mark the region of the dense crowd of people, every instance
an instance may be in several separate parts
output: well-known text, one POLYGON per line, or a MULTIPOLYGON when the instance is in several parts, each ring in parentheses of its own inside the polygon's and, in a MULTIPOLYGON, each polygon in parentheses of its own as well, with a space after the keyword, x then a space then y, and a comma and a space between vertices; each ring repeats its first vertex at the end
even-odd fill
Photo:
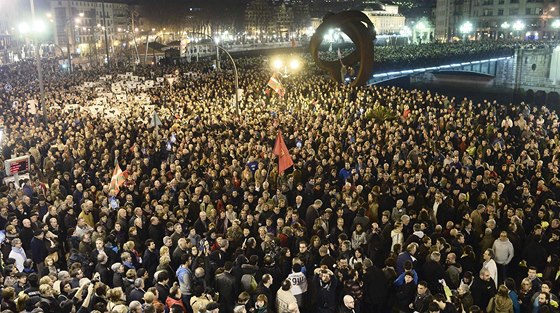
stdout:
MULTIPOLYGON (((522 48, 529 49, 546 47, 557 43, 546 40, 526 42, 522 41, 493 41, 472 41, 448 43, 435 43, 413 44, 397 46, 375 46, 374 53, 375 68, 376 72, 407 69, 436 66, 493 58, 512 56, 516 48, 522 48)), ((339 58, 338 54, 339 48, 343 57, 348 54, 355 48, 353 44, 347 43, 340 43, 342 44, 324 45, 321 51, 321 59, 336 60, 339 58)))
MULTIPOLYGON (((110 118, 79 109, 65 110, 72 103, 87 108, 96 95, 94 89, 77 87, 102 75, 123 73, 132 69, 98 69, 61 74, 53 64, 45 64, 47 117, 30 113, 25 102, 40 98, 33 64, 24 62, 0 68, 0 118, 4 128, 1 162, 15 156, 30 155, 32 165, 27 178, 0 187, 0 227, 2 231, 1 312, 148 312, 280 312, 296 312, 545 313, 558 311, 560 237, 558 160, 560 153, 557 112, 524 104, 478 103, 423 91, 374 86, 352 87, 335 84, 308 64, 300 74, 282 79, 287 93, 283 100, 265 87, 271 73, 263 68, 263 59, 237 59, 243 96, 239 107, 233 103, 231 69, 216 72, 203 62, 171 67, 137 67, 134 74, 150 79, 177 72, 181 78, 173 87, 148 89, 152 103, 161 114, 162 126, 148 121, 149 111, 125 110, 110 118), (272 149, 280 129, 295 165, 281 174, 272 149), (382 121, 370 118, 379 106, 398 112, 398 119, 382 121), (111 182, 116 166, 129 174, 117 192, 111 182)), ((140 106, 132 101, 125 106, 140 106)))

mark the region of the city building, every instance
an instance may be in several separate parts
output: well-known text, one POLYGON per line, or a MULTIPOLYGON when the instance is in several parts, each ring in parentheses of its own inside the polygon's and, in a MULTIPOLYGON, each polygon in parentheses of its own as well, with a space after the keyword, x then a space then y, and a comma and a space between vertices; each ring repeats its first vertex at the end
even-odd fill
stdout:
POLYGON ((558 20, 560 8, 558 1, 530 0, 437 0, 436 7, 436 39, 443 41, 458 40, 462 38, 477 39, 501 39, 512 38, 533 40, 547 38, 556 38, 560 27, 560 22, 554 22, 558 20), (472 24, 472 29, 464 26, 472 24))
POLYGON ((310 25, 309 6, 306 1, 298 0, 283 1, 273 0, 254 0, 248 3, 245 12, 245 30, 248 36, 263 40, 279 38, 286 38, 296 36, 303 34, 310 25))
POLYGON ((50 0, 51 20, 54 24, 54 43, 66 51, 70 50, 72 54, 88 55, 95 54, 104 54, 106 43, 111 53, 129 40, 133 32, 138 32, 137 27, 133 27, 132 10, 126 2, 114 0, 112 1, 90 1, 86 0, 76 1, 72 1, 50 0))
POLYGON ((0 64, 5 64, 14 60, 14 57, 17 53, 17 47, 20 43, 20 38, 18 30, 18 24, 31 17, 29 13, 29 17, 25 17, 26 14, 21 12, 30 12, 29 6, 25 6, 21 3, 16 1, 0 1, 0 64))
POLYGON ((399 13, 399 8, 397 5, 389 4, 374 3, 367 6, 361 10, 370 20, 374 24, 377 35, 399 34, 405 25, 405 17, 399 13))

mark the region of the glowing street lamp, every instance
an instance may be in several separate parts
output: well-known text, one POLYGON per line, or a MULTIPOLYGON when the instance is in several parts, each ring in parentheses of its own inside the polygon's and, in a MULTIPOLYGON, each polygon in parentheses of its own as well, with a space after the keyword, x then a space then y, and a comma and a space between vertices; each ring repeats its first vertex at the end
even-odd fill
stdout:
POLYGON ((427 27, 425 23, 421 21, 420 22, 416 24, 415 28, 420 32, 422 32, 426 31, 427 27))
POLYGON ((290 69, 293 71, 298 71, 301 65, 300 60, 295 58, 290 61, 290 69))
POLYGON ((474 27, 473 28, 473 24, 469 21, 465 21, 460 27, 460 31, 463 35, 464 40, 466 40, 468 38, 468 34, 472 32, 474 27))
POLYGON ((554 21, 551 26, 554 30, 555 28, 557 33, 556 35, 556 38, 560 37, 558 36, 558 32, 560 28, 560 19, 559 21, 558 19, 554 21))
POLYGON ((31 33, 36 34, 44 33, 46 29, 46 27, 42 20, 35 20, 30 24, 26 22, 24 22, 20 23, 18 27, 19 31, 23 34, 27 34, 31 33))
POLYGON ((290 56, 289 58, 285 57, 277 57, 271 60, 271 65, 273 70, 278 73, 285 78, 298 71, 301 67, 301 63, 300 59, 294 56, 290 56))
POLYGON ((522 21, 518 20, 512 26, 513 30, 517 32, 517 37, 519 37, 519 33, 524 29, 525 29, 525 25, 522 21))
POLYGON ((513 25, 513 29, 517 31, 521 31, 522 30, 525 28, 525 24, 521 21, 517 20, 519 21, 516 21, 513 25))
POLYGON ((504 38, 506 38, 507 39, 509 31, 508 31, 511 26, 507 21, 506 21, 501 24, 501 28, 503 31, 504 38))

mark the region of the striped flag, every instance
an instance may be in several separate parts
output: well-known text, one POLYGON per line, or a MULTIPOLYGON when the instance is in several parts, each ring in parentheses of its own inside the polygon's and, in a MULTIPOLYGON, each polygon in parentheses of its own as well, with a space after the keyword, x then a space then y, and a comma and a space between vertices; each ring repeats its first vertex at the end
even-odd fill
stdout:
POLYGON ((128 177, 128 170, 122 171, 119 165, 117 164, 114 170, 113 175, 111 179, 110 188, 111 191, 115 190, 118 194, 120 186, 124 184, 124 183, 128 177))
POLYGON ((285 93, 285 90, 283 86, 280 81, 273 76, 272 76, 268 82, 267 85, 268 86, 272 89, 281 97, 283 97, 285 93))

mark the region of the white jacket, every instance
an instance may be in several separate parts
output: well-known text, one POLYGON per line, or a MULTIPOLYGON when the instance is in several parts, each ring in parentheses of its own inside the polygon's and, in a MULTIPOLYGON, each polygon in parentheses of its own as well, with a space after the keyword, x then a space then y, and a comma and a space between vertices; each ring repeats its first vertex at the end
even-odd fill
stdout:
POLYGON ((24 268, 24 263, 27 258, 25 252, 22 248, 18 249, 21 251, 17 251, 17 248, 13 247, 9 254, 8 258, 13 258, 15 261, 15 265, 20 273, 21 272, 22 272, 24 268))

